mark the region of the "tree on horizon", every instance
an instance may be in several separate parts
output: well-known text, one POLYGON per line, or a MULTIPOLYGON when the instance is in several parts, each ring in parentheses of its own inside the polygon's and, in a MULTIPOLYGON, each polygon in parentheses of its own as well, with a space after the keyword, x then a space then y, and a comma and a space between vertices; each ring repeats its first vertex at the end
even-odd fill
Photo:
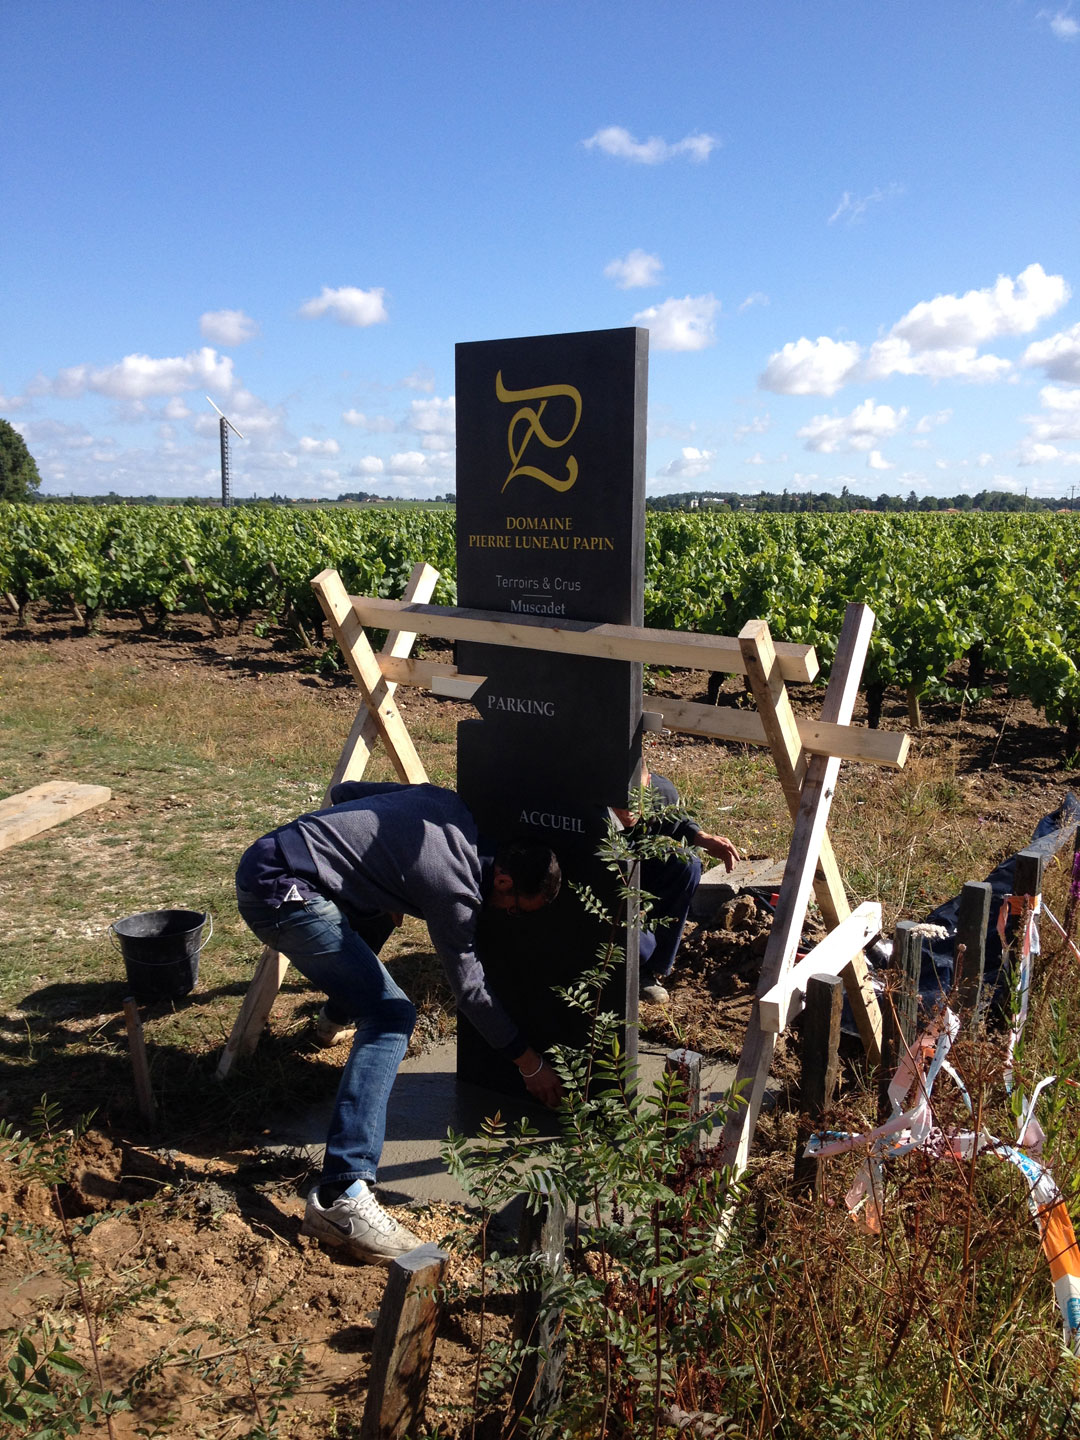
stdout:
POLYGON ((22 436, 9 421, 0 418, 0 501, 24 501, 34 498, 40 484, 40 477, 36 463, 22 436))

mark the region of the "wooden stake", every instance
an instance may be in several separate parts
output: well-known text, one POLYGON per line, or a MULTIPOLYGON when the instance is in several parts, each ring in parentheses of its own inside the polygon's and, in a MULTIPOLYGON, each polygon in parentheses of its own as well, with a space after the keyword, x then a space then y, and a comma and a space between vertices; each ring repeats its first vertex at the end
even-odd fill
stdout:
POLYGON ((372 1346, 367 1398, 360 1430, 360 1440, 403 1440, 418 1433, 423 1421, 438 1320, 438 1300, 433 1291, 443 1280, 449 1256, 429 1242, 392 1261, 378 1316, 372 1346))
POLYGON ((511 1399, 512 1420, 509 1435, 519 1434, 516 1422, 523 1415, 528 1417, 531 1427, 543 1421, 560 1399, 565 1347, 563 1311, 552 1308, 546 1296, 548 1278, 556 1275, 562 1270, 566 1236, 566 1211, 559 1202, 549 1197, 537 1211, 526 1210, 522 1217, 519 1235, 519 1254, 537 1256, 538 1264, 534 1283, 516 1292, 512 1339, 540 1350, 524 1359, 518 1374, 511 1399))
POLYGON ((808 1120, 799 1127, 794 1168, 793 1187, 797 1193, 811 1190, 816 1194, 820 1193, 822 1163, 819 1157, 805 1157, 803 1152, 810 1133, 821 1121, 834 1095, 839 1075, 838 1051, 843 997, 843 983, 837 975, 815 974, 808 979, 803 1020, 800 1093, 801 1108, 808 1120))
POLYGON ((954 972, 954 986, 959 1007, 974 1019, 978 1015, 981 1003, 985 963, 985 941, 990 922, 992 886, 984 882, 970 882, 964 884, 959 901, 955 947, 958 958, 963 946, 963 954, 954 972))
MULTIPOLYGON (((702 1054, 685 1048, 668 1052, 665 1061, 666 1074, 685 1075, 685 1096, 689 1120, 701 1115, 701 1071, 703 1060, 702 1054)), ((699 1130, 694 1141, 694 1151, 700 1154, 704 1138, 703 1133, 699 1130)))
POLYGON ((122 1002, 132 1066, 135 1094, 140 1114, 145 1124, 152 1129, 157 1126, 157 1112, 152 1090, 145 1041, 137 1002, 134 997, 127 997, 122 1002))
POLYGON ((884 1024, 881 1066, 879 1072, 879 1114, 886 1119, 891 1109, 887 1093, 894 1074, 906 1050, 913 1042, 917 1033, 919 990, 923 939, 914 922, 902 921, 897 924, 894 934, 892 962, 890 967, 893 983, 883 1009, 884 1024))

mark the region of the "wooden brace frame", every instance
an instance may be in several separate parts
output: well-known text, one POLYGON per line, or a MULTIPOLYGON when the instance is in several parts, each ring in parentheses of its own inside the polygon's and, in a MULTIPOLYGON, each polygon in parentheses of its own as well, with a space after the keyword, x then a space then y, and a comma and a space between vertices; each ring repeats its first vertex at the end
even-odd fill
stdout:
MULTIPOLYGON (((431 606, 428 602, 438 576, 429 565, 416 565, 402 601, 348 595, 336 570, 323 571, 311 582, 363 699, 330 784, 362 776, 377 740, 381 740, 401 780, 420 784, 428 779, 393 696, 398 684, 425 686, 434 693, 468 700, 485 677, 461 675, 453 665, 410 658, 416 635, 746 674, 757 704, 756 715, 687 702, 651 699, 647 724, 735 742, 769 745, 795 827, 736 1081, 744 1103, 728 1118, 722 1141, 726 1162, 744 1168, 777 1037, 799 1005, 803 974, 794 961, 812 887, 830 935, 816 953, 815 972, 829 967, 841 975, 869 1061, 876 1065, 881 1052, 881 1014, 861 950, 881 909, 864 906, 852 915, 826 827, 842 758, 900 769, 910 747, 907 735, 854 729, 850 724, 875 617, 866 605, 848 605, 820 720, 798 720, 793 713, 785 682, 813 680, 819 669, 813 647, 774 643, 764 620, 750 620, 735 638, 431 606), (366 624, 390 631, 382 651, 376 655, 363 631, 366 624)), ((238 1057, 255 1049, 289 962, 267 948, 262 957, 216 1071, 224 1079, 238 1057)))

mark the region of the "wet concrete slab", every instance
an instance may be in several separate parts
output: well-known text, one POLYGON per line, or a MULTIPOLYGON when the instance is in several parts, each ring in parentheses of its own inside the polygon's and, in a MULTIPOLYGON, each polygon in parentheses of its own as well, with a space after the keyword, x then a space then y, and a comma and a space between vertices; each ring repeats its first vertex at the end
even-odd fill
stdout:
MULTIPOLYGON (((526 1114, 540 1134, 556 1134, 553 1114, 528 1102, 523 1092, 521 1100, 457 1080, 455 1043, 450 1040, 406 1060, 401 1067, 388 1105, 386 1141, 377 1179, 378 1190, 387 1203, 466 1203, 467 1197, 447 1171, 441 1152, 449 1129, 475 1139, 480 1133, 484 1120, 497 1112, 510 1124, 526 1114)), ((321 1166, 325 1138, 333 1105, 332 1092, 320 1103, 272 1130, 265 1142, 268 1148, 303 1152, 315 1169, 321 1166)), ((719 1105, 735 1076, 735 1066, 706 1062, 702 1068, 702 1100, 704 1105, 719 1105)), ((641 1046, 640 1066, 643 1083, 650 1084, 663 1072, 667 1049, 641 1046)))

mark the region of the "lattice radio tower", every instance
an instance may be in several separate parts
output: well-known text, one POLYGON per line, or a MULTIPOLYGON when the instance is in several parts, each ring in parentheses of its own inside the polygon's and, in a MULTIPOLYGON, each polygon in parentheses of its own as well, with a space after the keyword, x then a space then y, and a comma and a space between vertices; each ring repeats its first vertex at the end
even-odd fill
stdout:
POLYGON ((231 499, 230 480, 229 444, 228 433, 230 427, 240 439, 244 438, 242 434, 237 428, 224 414, 210 397, 206 396, 207 400, 219 415, 221 470, 222 504, 223 508, 228 508, 231 499))

